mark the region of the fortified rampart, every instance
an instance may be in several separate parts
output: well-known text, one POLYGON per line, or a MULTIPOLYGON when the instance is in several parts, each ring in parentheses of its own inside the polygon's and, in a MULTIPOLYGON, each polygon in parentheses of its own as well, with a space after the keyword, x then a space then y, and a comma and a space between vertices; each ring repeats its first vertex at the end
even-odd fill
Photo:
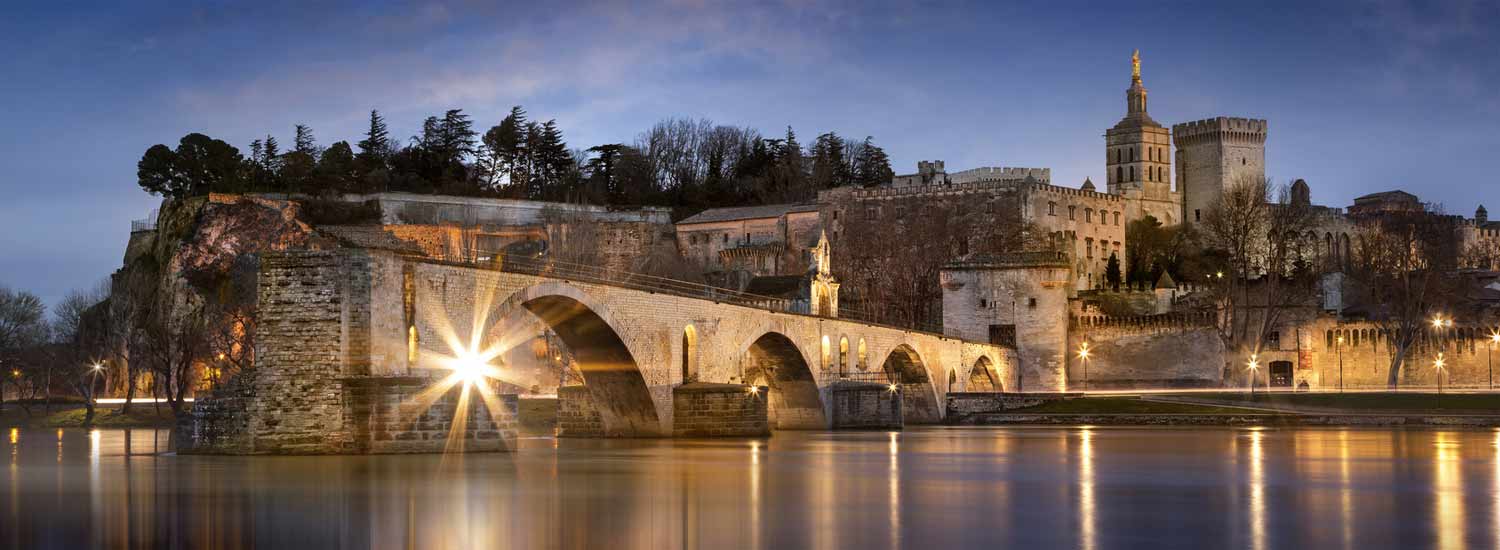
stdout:
POLYGON ((1211 314, 1168 313, 1164 314, 1123 317, 1091 316, 1070 319, 1068 335, 1069 387, 1075 389, 1110 389, 1188 387, 1219 387, 1224 379, 1224 346, 1211 314), (1080 353, 1086 341, 1089 352, 1086 367, 1080 353))

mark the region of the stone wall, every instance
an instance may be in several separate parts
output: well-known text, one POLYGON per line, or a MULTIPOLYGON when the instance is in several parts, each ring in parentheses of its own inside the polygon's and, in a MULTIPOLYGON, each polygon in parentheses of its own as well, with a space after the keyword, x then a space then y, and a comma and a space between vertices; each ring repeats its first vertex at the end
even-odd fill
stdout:
POLYGON ((1224 346, 1216 328, 1208 324, 1204 318, 1190 323, 1178 314, 1135 317, 1113 323, 1090 325, 1074 323, 1069 335, 1068 350, 1068 388, 1075 390, 1185 388, 1221 387, 1224 382, 1224 346), (1085 373, 1084 360, 1077 353, 1084 341, 1088 341, 1090 352, 1085 373))
POLYGON ((1015 393, 949 393, 946 402, 946 424, 964 424, 971 416, 1004 412, 1010 410, 1035 406, 1048 402, 1067 398, 1070 394, 1045 393, 1019 394, 1015 393))
POLYGON ((594 405, 592 396, 587 386, 565 386, 558 389, 557 437, 602 437, 606 435, 601 415, 594 405))
POLYGON ((891 390, 888 385, 862 382, 841 382, 831 385, 826 391, 831 419, 831 428, 836 429, 899 429, 903 427, 903 398, 900 390, 891 390))
POLYGON ((496 452, 514 450, 518 423, 518 401, 516 395, 498 395, 494 401, 487 403, 478 390, 456 385, 428 404, 417 396, 430 387, 429 379, 413 377, 355 378, 347 380, 345 386, 349 417, 349 429, 355 452, 376 453, 496 452), (498 410, 488 410, 493 404, 498 410))
MULTIPOLYGON (((1318 316, 1311 319, 1290 321, 1276 328, 1258 354, 1257 386, 1277 385, 1272 366, 1279 363, 1289 366, 1292 374, 1288 387, 1299 387, 1305 382, 1310 389, 1338 390, 1341 373, 1345 389, 1386 389, 1392 353, 1389 341, 1377 324, 1366 322, 1341 322, 1330 316, 1318 316)), ((1408 350, 1398 381, 1402 387, 1424 387, 1435 389, 1439 382, 1439 371, 1433 366, 1438 354, 1443 354, 1442 384, 1447 387, 1490 388, 1492 359, 1496 360, 1496 383, 1500 385, 1500 349, 1491 350, 1490 334, 1498 327, 1464 324, 1437 330, 1426 326, 1415 344, 1408 350)), ((1249 379, 1245 365, 1248 357, 1229 357, 1234 377, 1228 382, 1237 387, 1247 387, 1249 379)))
POLYGON ((768 420, 768 387, 727 384, 690 383, 679 386, 673 391, 674 424, 673 437, 757 437, 770 435, 770 426, 768 420))
POLYGON ((358 283, 349 280, 352 272, 366 271, 349 268, 363 265, 368 256, 335 252, 302 252, 262 256, 259 280, 256 369, 254 396, 249 402, 251 450, 260 453, 333 453, 349 451, 353 444, 344 428, 343 387, 340 378, 347 375, 344 323, 348 305, 357 310, 361 304, 348 304, 347 290, 358 283))

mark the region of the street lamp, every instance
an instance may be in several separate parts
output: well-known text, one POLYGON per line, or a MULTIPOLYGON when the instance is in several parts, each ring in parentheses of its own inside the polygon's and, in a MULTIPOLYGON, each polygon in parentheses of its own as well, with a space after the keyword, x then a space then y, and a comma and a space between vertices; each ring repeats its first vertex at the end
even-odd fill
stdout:
POLYGON ((1087 392, 1089 388, 1088 361, 1090 352, 1088 342, 1085 341, 1081 343, 1078 355, 1081 360, 1083 365, 1084 383, 1084 391, 1087 392))
POLYGON ((1336 338, 1336 349, 1338 357, 1339 373, 1339 389, 1342 394, 1344 388, 1344 373, 1341 349, 1344 342, 1344 337, 1341 335, 1336 338))
POLYGON ((1250 393, 1253 397, 1256 374, 1258 367, 1258 360, 1256 354, 1251 354, 1247 365, 1250 371, 1250 393))
POLYGON ((1490 345, 1487 351, 1489 376, 1489 388, 1493 390, 1494 388, 1493 375, 1493 352, 1496 345, 1500 343, 1500 332, 1492 332, 1490 336, 1490 345))
POLYGON ((89 397, 91 401, 93 401, 95 406, 97 406, 97 391, 96 387, 99 375, 102 373, 103 367, 102 363, 96 361, 91 367, 91 374, 93 378, 89 387, 89 397))
POLYGON ((1439 394, 1443 394, 1443 371, 1445 364, 1445 360, 1442 352, 1439 352, 1433 362, 1434 366, 1438 372, 1438 378, 1439 394))

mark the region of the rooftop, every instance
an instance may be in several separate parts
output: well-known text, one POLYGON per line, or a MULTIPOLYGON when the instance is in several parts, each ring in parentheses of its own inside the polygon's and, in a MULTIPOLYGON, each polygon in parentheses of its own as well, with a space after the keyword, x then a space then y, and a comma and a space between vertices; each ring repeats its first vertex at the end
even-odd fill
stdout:
POLYGON ((685 225, 731 221, 750 219, 775 218, 791 213, 806 212, 816 212, 819 207, 815 204, 778 204, 754 206, 721 208, 709 209, 678 222, 677 225, 685 225))

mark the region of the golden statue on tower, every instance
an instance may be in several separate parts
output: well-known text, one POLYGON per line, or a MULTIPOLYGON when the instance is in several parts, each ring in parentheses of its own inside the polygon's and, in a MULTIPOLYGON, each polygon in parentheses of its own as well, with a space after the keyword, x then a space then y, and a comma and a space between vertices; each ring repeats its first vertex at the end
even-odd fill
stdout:
POLYGON ((1140 60, 1139 51, 1137 48, 1132 55, 1132 77, 1137 80, 1141 78, 1140 65, 1140 60))

